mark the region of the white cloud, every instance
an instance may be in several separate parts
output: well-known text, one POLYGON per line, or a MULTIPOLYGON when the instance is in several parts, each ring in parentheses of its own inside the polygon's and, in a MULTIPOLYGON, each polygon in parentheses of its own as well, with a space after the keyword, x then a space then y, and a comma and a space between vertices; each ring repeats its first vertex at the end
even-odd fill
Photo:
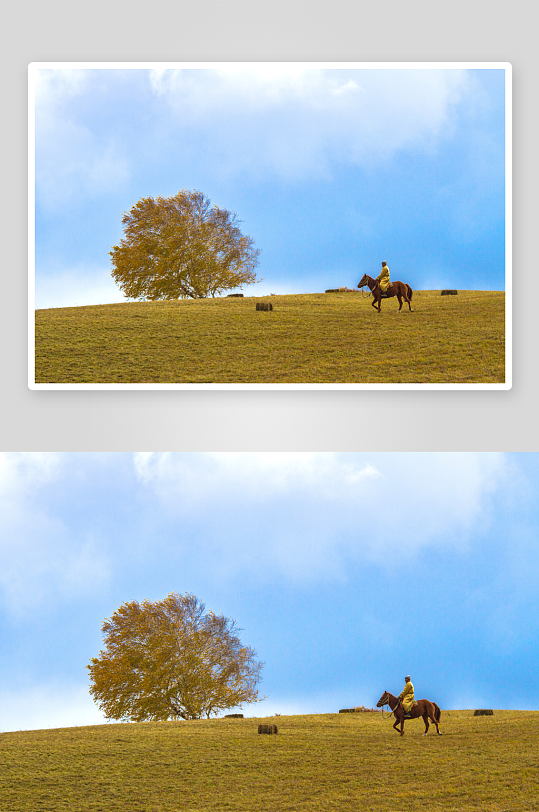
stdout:
POLYGON ((91 119, 86 120, 73 107, 73 101, 92 95, 92 71, 72 69, 42 69, 34 72, 36 149, 35 162, 36 202, 47 210, 55 210, 67 204, 80 205, 83 200, 114 192, 129 179, 130 167, 125 151, 116 141, 113 133, 99 130, 91 119))
MULTIPOLYGON (((202 570, 211 578, 231 582, 245 577, 264 583, 278 577, 297 584, 347 580, 354 567, 370 562, 378 566, 405 566, 426 548, 445 549, 462 555, 491 529, 492 501, 508 473, 503 454, 205 453, 201 454, 137 452, 132 457, 133 469, 144 496, 135 524, 145 528, 130 538, 126 566, 134 566, 134 556, 151 562, 163 557, 171 568, 202 570)), ((120 541, 88 525, 74 524, 62 495, 59 504, 52 497, 55 490, 62 494, 67 470, 62 455, 0 455, 0 506, 3 524, 0 533, 0 599, 10 614, 23 617, 39 606, 82 602, 110 586, 120 541)))
POLYGON ((128 302, 112 278, 110 269, 86 263, 82 265, 72 265, 68 268, 61 268, 54 270, 50 270, 40 267, 40 273, 36 274, 35 289, 35 309, 58 307, 69 307, 128 302))
POLYGON ((69 204, 79 207, 91 199, 116 192, 126 184, 130 176, 129 160, 119 144, 115 143, 114 138, 93 133, 89 128, 66 118, 50 120, 49 127, 39 120, 36 136, 36 201, 44 210, 54 210, 69 204))
POLYGON ((32 71, 36 110, 42 114, 47 115, 56 110, 63 108, 72 98, 80 95, 86 91, 91 73, 85 70, 77 69, 34 69, 32 71))
POLYGON ((27 452, 23 454, 12 452, 0 452, 0 499, 8 501, 21 492, 27 490, 36 484, 53 480, 57 474, 60 463, 59 454, 47 452, 27 452))
POLYGON ((452 134, 454 110, 464 96, 472 91, 466 70, 336 70, 260 64, 208 70, 168 70, 150 72, 150 82, 154 93, 167 103, 176 116, 175 125, 177 136, 197 137, 204 158, 228 173, 247 170, 256 177, 269 171, 288 178, 327 177, 338 164, 368 166, 388 158, 398 151, 412 149, 433 150, 439 139, 452 134), (219 132, 218 143, 206 134, 219 132))
POLYGON ((235 502, 247 499, 250 503, 264 505, 281 495, 317 490, 322 497, 327 493, 338 494, 344 482, 349 485, 378 477, 379 473, 370 463, 359 467, 341 460, 337 455, 329 453, 285 452, 209 452, 201 455, 139 452, 134 457, 135 469, 138 477, 146 483, 151 483, 161 497, 174 502, 176 493, 189 494, 189 504, 205 503, 209 497, 222 502, 231 499, 235 502))
POLYGON ((93 701, 87 687, 74 684, 49 683, 37 686, 24 687, 19 690, 0 690, 0 730, 3 732, 25 730, 33 730, 103 724, 106 720, 93 701))
POLYGON ((341 85, 336 86, 331 92, 335 95, 340 95, 348 93, 356 93, 361 92, 362 88, 354 80, 350 80, 346 83, 341 85))
POLYGON ((140 481, 155 491, 164 509, 199 539, 198 555, 226 576, 249 573, 253 577, 271 578, 278 574, 299 582, 323 579, 344 579, 350 562, 370 561, 383 565, 410 562, 424 547, 441 546, 465 553, 473 532, 481 534, 488 530, 492 506, 490 500, 506 474, 505 458, 498 454, 263 454, 156 454, 136 455, 135 466, 140 481))
POLYGON ((2 518, 0 534, 0 600, 11 615, 22 617, 31 614, 37 607, 62 602, 69 602, 88 596, 108 582, 109 576, 108 558, 95 538, 81 527, 74 537, 63 522, 40 496, 40 492, 52 484, 61 488, 62 463, 61 454, 4 453, 0 455, 0 514, 2 518))

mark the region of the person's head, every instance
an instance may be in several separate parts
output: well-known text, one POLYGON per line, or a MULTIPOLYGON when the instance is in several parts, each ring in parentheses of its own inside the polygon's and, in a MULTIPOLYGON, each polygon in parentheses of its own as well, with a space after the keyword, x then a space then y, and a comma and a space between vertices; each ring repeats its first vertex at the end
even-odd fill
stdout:
POLYGON ((409 682, 411 678, 409 675, 405 677, 405 682, 409 682))
POLYGON ((382 262, 382 267, 386 266, 387 264, 387 262, 385 261, 382 262))

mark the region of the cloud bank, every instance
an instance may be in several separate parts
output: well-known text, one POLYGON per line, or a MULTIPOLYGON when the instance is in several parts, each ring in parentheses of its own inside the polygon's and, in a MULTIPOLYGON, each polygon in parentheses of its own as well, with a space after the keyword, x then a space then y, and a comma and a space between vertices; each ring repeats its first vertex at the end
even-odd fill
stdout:
POLYGON ((31 616, 36 609, 65 602, 78 602, 107 582, 109 575, 107 556, 99 547, 97 539, 83 527, 71 529, 54 508, 45 506, 41 498, 49 489, 62 486, 62 455, 41 453, 33 454, 0 453, 0 513, 2 520, 0 535, 0 600, 9 613, 22 618, 31 616))
POLYGON ((471 533, 485 533, 489 525, 489 501, 507 474, 503 454, 419 454, 415 455, 381 454, 221 454, 185 455, 144 453, 133 457, 137 476, 144 486, 153 490, 169 515, 181 523, 190 539, 197 535, 199 521, 207 530, 199 541, 201 556, 222 573, 246 573, 255 578, 279 576, 301 582, 344 578, 348 565, 369 561, 383 566, 389 560, 408 561, 425 548, 447 547, 463 553, 471 540, 471 533))
POLYGON ((45 684, 15 688, 8 690, 0 690, 0 705, 2 712, 0 727, 1 732, 32 729, 36 730, 41 729, 102 724, 105 720, 103 715, 94 704, 86 686, 75 683, 50 682, 45 684))
POLYGON ((127 183, 130 173, 130 163, 114 129, 106 132, 99 128, 94 129, 94 122, 83 115, 78 104, 88 94, 96 93, 96 101, 99 106, 99 96, 108 104, 107 94, 94 84, 96 77, 95 71, 78 69, 43 69, 34 71, 35 117, 36 150, 35 159, 36 203, 48 210, 57 211, 67 205, 81 207, 84 203, 115 192, 127 183))
POLYGON ((297 180, 330 177, 337 165, 353 165, 370 168, 403 150, 433 151, 439 139, 452 135, 457 106, 473 89, 466 71, 457 69, 363 70, 319 69, 297 66, 275 66, 262 64, 209 70, 151 70, 150 77, 151 90, 171 111, 171 124, 182 144, 184 136, 196 139, 197 149, 204 151, 204 159, 228 174, 248 172, 250 177, 268 175, 297 180))
POLYGON ((251 583, 266 583, 276 576, 289 584, 308 585, 346 581, 351 571, 366 564, 384 568, 389 560, 404 566, 427 549, 450 550, 461 555, 490 529, 492 501, 508 474, 503 454, 368 454, 294 453, 184 454, 141 452, 132 455, 92 455, 96 467, 88 475, 79 455, 49 455, 5 454, 0 457, 0 505, 3 519, 0 540, 0 593, 4 608, 14 615, 29 616, 36 607, 78 603, 107 590, 118 578, 141 577, 141 566, 161 581, 163 560, 176 575, 203 574, 207 582, 232 584, 247 576, 251 583), (67 490, 72 494, 57 502, 51 495, 67 490), (131 458, 131 474, 122 466, 131 458), (91 475, 91 485, 83 484, 91 475))
POLYGON ((453 133, 457 108, 474 93, 474 85, 465 69, 327 69, 291 64, 256 64, 222 66, 215 69, 87 70, 43 69, 36 71, 36 174, 38 201, 55 208, 81 197, 90 199, 125 187, 136 168, 132 160, 150 160, 152 151, 173 145, 180 163, 194 162, 223 177, 248 176, 251 182, 274 178, 296 182, 315 178, 330 179, 338 166, 358 166, 371 170, 404 149, 430 153, 453 133), (116 114, 136 98, 147 99, 148 115, 141 117, 140 125, 129 131, 116 114), (132 142, 129 151, 124 148, 126 137, 132 142), (110 127, 101 126, 108 118, 110 127))

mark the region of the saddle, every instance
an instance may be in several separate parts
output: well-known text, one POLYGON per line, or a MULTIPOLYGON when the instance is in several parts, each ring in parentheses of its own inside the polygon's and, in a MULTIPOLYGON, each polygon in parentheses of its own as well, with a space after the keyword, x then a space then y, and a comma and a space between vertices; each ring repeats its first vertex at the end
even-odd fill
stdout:
MULTIPOLYGON (((413 704, 409 710, 404 712, 404 718, 411 718, 411 710, 418 705, 418 702, 414 700, 413 704)), ((401 700, 399 707, 403 708, 402 702, 401 700)))

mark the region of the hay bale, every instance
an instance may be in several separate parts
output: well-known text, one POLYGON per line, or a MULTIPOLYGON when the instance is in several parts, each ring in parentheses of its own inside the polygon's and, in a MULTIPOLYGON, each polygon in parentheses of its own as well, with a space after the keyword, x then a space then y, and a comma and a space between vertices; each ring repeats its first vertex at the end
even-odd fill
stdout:
POLYGON ((325 293, 335 293, 340 292, 339 288, 335 289, 329 289, 325 290, 325 293))
POLYGON ((243 298, 245 294, 241 293, 236 293, 234 294, 229 294, 228 293, 227 298, 243 298))
POLYGON ((457 290, 453 290, 447 289, 441 291, 441 295, 457 295, 458 293, 458 291, 457 290))
POLYGON ((339 710, 339 713, 348 713, 355 712, 355 708, 349 708, 347 709, 343 709, 339 710))
POLYGON ((491 715, 493 715, 493 710, 491 709, 478 709, 474 711, 474 716, 491 715))
POLYGON ((244 715, 242 714, 236 713, 238 714, 233 714, 225 715, 224 719, 225 718, 244 718, 244 715))
POLYGON ((277 734, 278 730, 276 725, 272 724, 258 724, 258 734, 277 734))
POLYGON ((256 310, 259 311, 272 311, 273 307, 272 303, 258 302, 256 304, 256 310))

